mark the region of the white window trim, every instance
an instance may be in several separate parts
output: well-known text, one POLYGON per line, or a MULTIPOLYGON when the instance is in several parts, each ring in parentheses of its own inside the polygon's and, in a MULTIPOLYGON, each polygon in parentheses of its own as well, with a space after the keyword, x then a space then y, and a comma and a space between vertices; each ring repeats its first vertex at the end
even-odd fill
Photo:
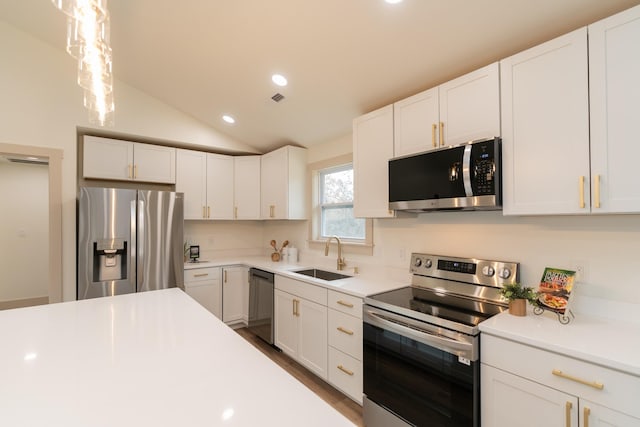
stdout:
MULTIPOLYGON (((310 177, 309 181, 311 186, 311 219, 309 222, 309 247, 313 249, 323 249, 326 243, 326 239, 320 237, 321 210, 319 204, 320 189, 319 178, 319 171, 352 163, 352 154, 344 155, 309 164, 308 169, 310 177)), ((340 238, 342 244, 354 248, 361 248, 367 254, 372 254, 373 246, 373 220, 368 217, 365 221, 365 240, 356 239, 340 238)), ((336 241, 332 241, 333 246, 336 241)))

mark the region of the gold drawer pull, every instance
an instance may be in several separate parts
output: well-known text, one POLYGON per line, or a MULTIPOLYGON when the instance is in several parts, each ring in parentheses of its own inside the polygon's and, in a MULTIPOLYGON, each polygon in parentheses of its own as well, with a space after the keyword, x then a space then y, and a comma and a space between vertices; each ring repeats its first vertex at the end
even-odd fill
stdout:
POLYGON ((570 380, 601 390, 604 388, 604 384, 594 381, 589 381, 585 380, 566 374, 560 370, 556 369, 553 369, 552 372, 553 375, 561 377, 570 380))
POLYGON ((342 300, 338 300, 337 303, 338 304, 349 308, 353 308, 354 306, 354 305, 348 302, 346 302, 342 300))
POLYGON ((565 417, 566 415, 565 423, 566 427, 571 427, 571 415, 572 403, 568 401, 567 401, 565 405, 565 417))
POLYGON ((583 426, 585 427, 589 427, 589 420, 590 412, 590 408, 589 408, 585 406, 583 412, 583 417, 584 421, 583 426))
POLYGON ((579 181, 579 205, 580 209, 585 208, 585 198, 584 194, 585 188, 585 178, 584 176, 580 176, 579 181))
POLYGON ((355 375, 354 374, 354 372, 347 369, 341 365, 338 365, 337 368, 347 374, 351 376, 355 375))
POLYGON ((601 207, 600 200, 600 176, 599 174, 595 176, 594 192, 595 204, 595 208, 599 208, 601 207))
POLYGON ((348 335, 353 335, 354 333, 355 332, 346 329, 342 327, 337 327, 337 330, 344 333, 348 335))
POLYGON ((435 124, 432 124, 432 145, 435 149, 437 147, 436 138, 437 124, 433 123, 435 124))
POLYGON ((440 146, 444 146, 444 123, 442 122, 440 122, 440 130, 439 134, 440 138, 439 144, 440 142, 440 146))
POLYGON ((194 274, 194 277, 205 277, 209 275, 208 273, 202 273, 198 274, 194 274))
POLYGON ((128 166, 128 178, 134 179, 133 178, 132 170, 132 166, 130 163, 128 166))

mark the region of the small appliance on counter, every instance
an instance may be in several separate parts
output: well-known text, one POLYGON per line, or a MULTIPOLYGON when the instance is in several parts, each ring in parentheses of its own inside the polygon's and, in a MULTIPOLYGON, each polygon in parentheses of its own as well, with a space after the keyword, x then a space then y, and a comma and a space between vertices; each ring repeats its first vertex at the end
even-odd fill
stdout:
POLYGON ((200 250, 199 245, 193 245, 189 247, 189 254, 190 262, 195 263, 199 262, 200 252, 200 250))

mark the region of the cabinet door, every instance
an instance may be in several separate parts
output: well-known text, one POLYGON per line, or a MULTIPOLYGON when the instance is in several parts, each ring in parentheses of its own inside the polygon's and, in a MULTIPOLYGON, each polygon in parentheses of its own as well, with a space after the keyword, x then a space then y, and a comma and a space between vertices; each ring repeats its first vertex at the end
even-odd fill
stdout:
POLYGON ((640 101, 640 11, 638 6, 598 22, 589 27, 589 65, 591 128, 591 165, 593 202, 592 211, 596 213, 600 212, 619 213, 640 212, 640 187, 637 182, 637 161, 640 156, 640 145, 637 140, 640 132, 640 122, 638 118, 638 108, 640 101))
POLYGON ((233 219, 234 203, 233 199, 234 195, 234 186, 233 182, 234 172, 234 160, 232 156, 213 154, 207 154, 206 183, 206 193, 207 219, 233 219))
POLYGON ((279 348, 286 354, 297 359, 298 349, 298 334, 297 307, 299 299, 288 293, 275 289, 274 292, 274 315, 275 329, 274 334, 275 336, 274 341, 275 345, 279 348))
POLYGON ((260 191, 261 173, 260 156, 239 156, 234 158, 234 219, 260 219, 260 191))
POLYGON ((264 219, 286 219, 288 207, 287 202, 288 158, 287 147, 282 148, 263 155, 261 161, 261 217, 264 219))
POLYGON ((247 268, 243 267, 227 267, 222 269, 223 306, 223 321, 230 323, 241 321, 243 318, 245 304, 245 300, 248 300, 248 294, 245 294, 245 282, 248 282, 247 272, 247 268))
POLYGON ((494 427, 541 427, 557 427, 576 426, 578 418, 578 399, 574 396, 567 394, 495 368, 481 364, 481 407, 482 425, 494 427))
POLYGON ((584 399, 580 399, 580 410, 581 418, 580 427, 623 427, 640 426, 640 419, 615 411, 584 399))
POLYGON ((353 156, 354 178, 354 217, 374 218, 393 217, 395 213, 388 207, 388 160, 393 157, 393 105, 389 105, 353 120, 353 156))
POLYGON ((589 118, 587 52, 587 40, 586 27, 505 59, 500 63, 501 77, 503 155, 503 202, 505 215, 547 214, 567 214, 588 213, 590 204, 589 183, 589 118))
POLYGON ((172 147, 168 147, 149 144, 134 143, 134 163, 133 178, 138 181, 165 183, 175 184, 176 180, 176 149, 172 147))
POLYGON ((455 145, 474 140, 500 136, 500 97, 499 64, 494 63, 487 66, 445 83, 439 87, 440 120, 442 128, 442 139, 440 145, 455 145))
POLYGON ((327 335, 327 307, 298 297, 299 303, 298 314, 298 335, 299 339, 298 346, 298 361, 318 376, 327 380, 327 354, 328 350, 327 335))
POLYGON ((176 191, 184 193, 184 219, 206 219, 206 153, 192 150, 177 149, 176 191))
POLYGON ((96 178, 118 180, 129 180, 133 178, 134 155, 132 142, 113 139, 90 136, 83 136, 83 176, 86 178, 96 178))
POLYGON ((418 153, 434 149, 439 146, 439 93, 436 87, 397 102, 393 104, 394 127, 394 157, 418 153))

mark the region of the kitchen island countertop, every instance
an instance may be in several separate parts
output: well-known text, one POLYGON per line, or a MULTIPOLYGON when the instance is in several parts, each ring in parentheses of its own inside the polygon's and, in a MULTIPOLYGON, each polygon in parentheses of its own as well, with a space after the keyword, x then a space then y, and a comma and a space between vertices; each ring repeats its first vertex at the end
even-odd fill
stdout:
POLYGON ((178 288, 3 311, 0 312, 0 426, 121 426, 190 426, 354 426, 351 422, 261 353, 178 288))

